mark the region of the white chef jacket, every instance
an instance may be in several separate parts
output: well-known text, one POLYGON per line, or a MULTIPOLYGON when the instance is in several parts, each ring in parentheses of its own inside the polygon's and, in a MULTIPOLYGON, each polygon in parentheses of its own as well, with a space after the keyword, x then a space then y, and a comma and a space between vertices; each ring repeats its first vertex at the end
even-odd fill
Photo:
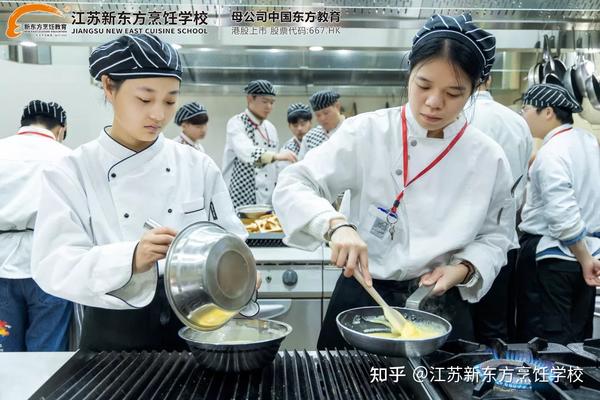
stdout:
POLYGON ((223 160, 223 175, 228 187, 231 183, 234 163, 236 158, 245 163, 253 163, 255 172, 255 183, 256 204, 271 204, 272 194, 274 188, 277 181, 278 169, 277 163, 272 163, 264 165, 260 161, 260 156, 266 151, 278 152, 279 147, 279 143, 277 131, 275 127, 270 121, 266 120, 259 121, 247 108, 245 111, 232 117, 227 123, 226 132, 226 141, 223 160), (256 145, 247 134, 245 125, 241 118, 245 113, 258 127, 262 133, 266 136, 267 140, 256 130, 254 136, 256 145))
POLYGON ((465 113, 470 124, 477 128, 497 142, 503 149, 510 165, 513 177, 513 195, 517 203, 517 209, 521 208, 525 200, 525 189, 527 178, 528 163, 532 152, 533 142, 530 130, 525 120, 518 114, 509 108, 495 101, 488 91, 480 91, 473 95, 474 102, 468 102, 465 108, 465 113))
POLYGON ((246 231, 234 212, 229 195, 218 168, 208 156, 191 148, 165 139, 161 133, 151 146, 137 153, 123 146, 113 139, 103 130, 97 139, 81 146, 52 169, 45 171, 43 190, 34 236, 32 267, 34 279, 46 292, 84 305, 112 309, 126 309, 142 307, 150 303, 155 293, 158 275, 157 265, 147 272, 132 275, 132 261, 135 248, 144 232, 143 224, 149 218, 178 231, 192 223, 204 220, 212 220, 231 232, 245 239, 246 231))
MULTIPOLYGON (((314 248, 322 242, 322 235, 327 229, 331 218, 336 216, 330 204, 338 193, 349 189, 351 198, 349 221, 358 225, 358 232, 368 246, 370 272, 375 279, 405 280, 418 277, 439 265, 468 260, 475 266, 481 276, 473 286, 460 288, 462 298, 472 302, 479 300, 488 290, 500 269, 506 262, 506 251, 519 245, 514 241, 515 219, 514 201, 510 192, 512 180, 509 165, 499 145, 475 128, 469 126, 462 137, 444 159, 420 179, 408 187, 398 209, 399 216, 393 241, 387 229, 382 240, 373 234, 374 220, 378 207, 389 209, 403 186, 403 162, 401 108, 396 107, 358 115, 347 120, 332 138, 307 154, 306 158, 282 171, 274 195, 274 208, 283 225, 287 244, 303 248, 314 248)), ((419 126, 407 105, 409 179, 415 176, 445 148, 466 122, 463 116, 445 128, 443 139, 428 138, 426 130, 419 126)))
POLYGON ((596 258, 600 257, 600 149, 597 139, 587 131, 565 124, 552 130, 546 135, 529 172, 529 181, 527 187, 527 198, 522 214, 522 221, 519 228, 525 232, 542 236, 536 250, 536 259, 556 258, 574 261, 576 259, 567 247, 583 239, 589 252, 596 258), (572 130, 555 135, 566 127, 572 130))
POLYGON ((307 152, 318 146, 327 140, 340 128, 342 124, 345 120, 345 116, 342 115, 339 122, 332 130, 328 132, 320 125, 312 129, 304 135, 303 139, 300 146, 300 150, 298 153, 298 159, 300 160, 305 157, 307 152))
POLYGON ((24 126, 19 129, 16 135, 0 140, 0 278, 21 279, 31 277, 30 259, 31 253, 31 244, 42 184, 41 174, 43 169, 71 152, 69 148, 56 141, 52 132, 43 128, 32 126, 24 126))
POLYGON ((199 141, 195 141, 188 137, 185 133, 181 132, 179 136, 178 136, 174 139, 172 139, 178 143, 183 144, 185 144, 191 146, 197 150, 202 151, 200 152, 205 152, 205 150, 201 143, 199 141))

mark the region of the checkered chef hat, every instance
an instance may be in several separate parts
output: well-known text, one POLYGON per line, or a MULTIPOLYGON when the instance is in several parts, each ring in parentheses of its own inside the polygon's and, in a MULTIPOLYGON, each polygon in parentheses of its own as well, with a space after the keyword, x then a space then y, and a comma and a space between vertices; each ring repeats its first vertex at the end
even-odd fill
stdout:
POLYGON ((21 118, 21 125, 23 125, 24 120, 30 118, 41 115, 51 118, 57 121, 63 128, 66 124, 66 113, 64 109, 58 104, 54 102, 44 102, 40 100, 34 100, 29 102, 27 106, 24 107, 23 114, 21 118))
POLYGON ((182 67, 178 53, 171 45, 162 41, 156 36, 148 34, 130 34, 121 37, 98 47, 93 50, 89 58, 89 70, 92 77, 100 82, 102 75, 107 74, 112 78, 117 80, 156 77, 174 77, 181 81, 182 67))
POLYGON ((201 114, 207 114, 207 109, 202 105, 196 102, 192 102, 184 105, 177 110, 175 117, 175 123, 180 126, 183 122, 201 114))
POLYGON ((582 107, 568 90, 561 85, 545 83, 532 86, 523 96, 523 104, 526 104, 541 108, 551 106, 567 110, 573 113, 578 113, 582 111, 582 107))
POLYGON ((297 114, 307 118, 308 119, 312 118, 312 113, 310 108, 308 105, 301 103, 292 103, 294 104, 290 104, 287 110, 287 117, 289 118, 297 114))
POLYGON ((276 92, 273 86, 270 81, 264 80, 255 80, 248 83, 248 84, 244 89, 245 93, 249 95, 276 96, 276 92))
POLYGON ((313 111, 317 111, 333 105, 340 97, 338 93, 331 90, 322 90, 324 91, 319 91, 313 94, 309 99, 309 101, 312 107, 313 111))
POLYGON ((480 28, 472 22, 472 18, 470 14, 466 13, 459 16, 447 16, 434 14, 417 33, 413 39, 413 50, 420 44, 431 38, 438 37, 449 38, 458 40, 472 48, 474 52, 478 55, 476 58, 482 67, 481 81, 485 81, 489 75, 495 58, 496 41, 494 35, 480 28))

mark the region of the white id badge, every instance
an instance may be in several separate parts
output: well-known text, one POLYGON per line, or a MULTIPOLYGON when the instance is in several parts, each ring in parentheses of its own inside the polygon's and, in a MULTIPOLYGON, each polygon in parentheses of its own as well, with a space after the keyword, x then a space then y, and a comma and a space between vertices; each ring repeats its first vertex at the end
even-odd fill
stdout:
POLYGON ((390 230, 392 226, 391 222, 395 222, 395 218, 392 216, 388 216, 388 211, 381 207, 378 207, 372 204, 369 208, 369 218, 367 226, 369 230, 369 233, 381 240, 390 239, 390 230))
POLYGON ((406 212, 402 203, 398 208, 397 215, 389 215, 389 211, 385 208, 372 205, 369 208, 368 222, 366 226, 370 234, 381 240, 391 241, 395 243, 403 243, 407 245, 408 235, 408 230, 406 212))

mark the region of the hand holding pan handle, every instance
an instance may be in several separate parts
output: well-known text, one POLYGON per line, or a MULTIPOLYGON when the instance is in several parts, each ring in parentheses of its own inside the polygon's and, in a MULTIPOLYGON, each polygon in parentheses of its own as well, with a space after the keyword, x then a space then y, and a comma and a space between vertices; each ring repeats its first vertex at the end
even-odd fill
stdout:
POLYGON ((405 306, 407 308, 416 310, 420 310, 422 304, 430 295, 435 285, 435 284, 431 285, 421 285, 418 289, 413 292, 407 300, 405 306))

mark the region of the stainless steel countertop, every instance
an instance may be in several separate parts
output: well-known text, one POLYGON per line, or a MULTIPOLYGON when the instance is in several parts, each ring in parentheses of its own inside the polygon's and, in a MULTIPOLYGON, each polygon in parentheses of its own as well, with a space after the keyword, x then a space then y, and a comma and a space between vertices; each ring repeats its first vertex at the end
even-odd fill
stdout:
POLYGON ((16 400, 27 399, 75 353, 73 352, 0 352, 0 399, 5 400, 16 400))

